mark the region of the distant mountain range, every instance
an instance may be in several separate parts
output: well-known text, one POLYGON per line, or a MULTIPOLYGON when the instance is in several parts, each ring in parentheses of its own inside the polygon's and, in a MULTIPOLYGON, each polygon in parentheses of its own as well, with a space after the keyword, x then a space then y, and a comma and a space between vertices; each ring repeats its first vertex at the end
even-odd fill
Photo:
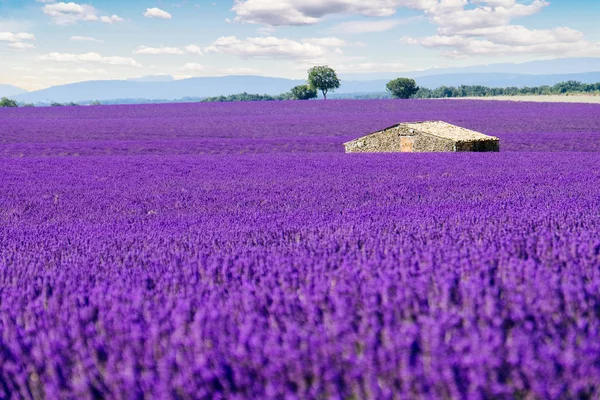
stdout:
MULTIPOLYGON (((205 77, 176 80, 167 74, 124 80, 88 81, 51 87, 46 89, 30 92, 8 85, 0 85, 0 96, 8 96, 21 102, 76 102, 96 100, 103 101, 118 99, 173 100, 189 97, 195 98, 234 94, 242 92, 275 95, 288 91, 294 86, 305 83, 301 80, 255 76, 239 76, 205 77)), ((384 92, 386 83, 392 78, 402 76, 415 78, 420 86, 434 88, 441 86, 478 85, 494 87, 551 85, 568 80, 575 80, 587 83, 600 82, 600 58, 582 58, 530 62, 521 64, 499 64, 412 72, 359 74, 342 74, 342 87, 335 92, 339 94, 351 94, 384 92)))
MULTIPOLYGON (((563 75, 580 74, 590 72, 596 72, 600 71, 600 57, 593 58, 570 58, 547 60, 534 61, 522 63, 503 63, 463 67, 443 68, 434 68, 421 71, 403 72, 403 76, 417 78, 425 76, 440 75, 469 74, 507 74, 530 75, 563 75)), ((343 77, 349 80, 366 80, 391 79, 398 77, 399 73, 363 73, 359 74, 344 74, 343 77)))
POLYGON ((58 86, 14 96, 15 100, 27 102, 60 102, 97 100, 130 99, 156 99, 173 100, 188 97, 204 97, 233 94, 242 92, 266 94, 278 94, 289 91, 293 86, 304 83, 304 81, 254 76, 224 76, 222 77, 207 77, 168 81, 122 80, 89 81, 58 86))
POLYGON ((4 84, 0 84, 0 97, 12 97, 20 94, 27 93, 27 91, 25 90, 12 85, 4 84))

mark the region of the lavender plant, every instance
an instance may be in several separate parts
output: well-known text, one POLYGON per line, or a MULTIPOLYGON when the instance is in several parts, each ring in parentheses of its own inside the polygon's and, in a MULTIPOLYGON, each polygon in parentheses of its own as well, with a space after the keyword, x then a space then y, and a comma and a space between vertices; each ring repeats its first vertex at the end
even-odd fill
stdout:
POLYGON ((301 399, 506 398, 595 399, 600 393, 600 117, 599 106, 587 105, 433 101, 331 101, 326 104, 308 102, 79 107, 71 109, 0 109, 0 398, 52 399, 57 398, 301 399), (404 120, 442 119, 500 137, 503 152, 492 154, 344 154, 341 142, 404 120))

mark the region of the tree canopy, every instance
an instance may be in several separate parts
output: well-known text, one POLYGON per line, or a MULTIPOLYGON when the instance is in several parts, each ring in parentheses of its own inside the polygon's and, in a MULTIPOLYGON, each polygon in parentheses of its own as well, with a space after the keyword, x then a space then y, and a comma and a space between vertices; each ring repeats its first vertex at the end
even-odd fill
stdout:
POLYGON ((307 100, 317 98, 317 92, 316 90, 311 88, 307 85, 298 85, 291 89, 292 98, 295 100, 307 100))
POLYGON ((308 70, 308 85, 311 89, 316 90, 320 90, 323 94, 325 100, 329 91, 333 91, 341 86, 341 82, 336 73, 333 69, 327 66, 315 66, 308 70))
POLYGON ((406 78, 398 78, 387 82, 386 89, 394 98, 407 99, 417 93, 419 89, 414 79, 406 78))
POLYGON ((0 107, 18 107, 18 103, 14 100, 12 100, 6 97, 2 97, 4 98, 0 99, 0 107))
POLYGON ((413 96, 416 98, 439 98, 472 97, 504 96, 527 95, 565 95, 581 93, 600 93, 600 83, 584 83, 576 81, 559 82, 552 86, 546 85, 534 87, 490 87, 479 85, 462 85, 457 87, 451 86, 442 86, 435 89, 419 88, 418 92, 413 96))

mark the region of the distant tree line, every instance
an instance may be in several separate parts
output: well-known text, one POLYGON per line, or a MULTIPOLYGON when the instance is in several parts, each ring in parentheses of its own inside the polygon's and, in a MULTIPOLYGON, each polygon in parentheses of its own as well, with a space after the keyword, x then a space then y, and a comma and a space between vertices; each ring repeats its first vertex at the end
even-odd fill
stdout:
POLYGON ((8 108, 9 107, 17 107, 19 106, 17 102, 6 97, 2 97, 4 98, 0 99, 0 107, 8 108))
MULTIPOLYGON (((550 85, 531 87, 508 87, 502 88, 479 85, 443 86, 433 89, 418 87, 414 79, 406 78, 398 78, 388 82, 386 86, 386 92, 362 93, 350 93, 334 95, 337 99, 365 99, 410 98, 424 99, 439 98, 479 97, 533 95, 600 94, 600 82, 589 84, 573 80, 550 85)), ((102 101, 89 101, 62 103, 19 103, 4 96, 0 101, 0 107, 64 106, 115 104, 143 104, 166 103, 199 102, 236 102, 259 101, 308 100, 316 98, 319 90, 327 99, 327 94, 340 87, 341 83, 334 70, 327 66, 316 66, 309 70, 307 84, 295 86, 288 92, 277 95, 240 93, 224 96, 216 96, 203 98, 195 97, 185 97, 177 100, 157 99, 117 99, 102 101)))
POLYGON ((259 101, 268 101, 285 100, 289 100, 293 98, 292 94, 289 92, 274 96, 269 95, 265 94, 262 95, 258 94, 249 94, 245 92, 226 96, 218 96, 202 98, 199 102, 236 102, 259 101))
POLYGON ((507 87, 503 88, 482 86, 483 85, 462 85, 457 87, 451 86, 442 86, 435 89, 421 88, 411 97, 416 98, 445 98, 468 97, 514 96, 519 95, 556 95, 579 94, 600 94, 600 83, 588 84, 576 81, 569 81, 556 84, 552 86, 547 85, 534 87, 507 87))

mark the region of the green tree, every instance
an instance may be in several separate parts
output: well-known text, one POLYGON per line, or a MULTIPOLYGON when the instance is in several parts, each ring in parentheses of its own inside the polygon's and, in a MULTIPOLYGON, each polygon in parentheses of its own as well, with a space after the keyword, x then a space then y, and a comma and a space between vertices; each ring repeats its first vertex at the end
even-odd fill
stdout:
POLYGON ((4 98, 0 99, 0 107, 18 107, 18 103, 14 100, 9 99, 6 97, 2 97, 4 98))
POLYGON ((419 88, 416 84, 415 79, 405 78, 398 78, 388 82, 386 86, 386 90, 391 93, 394 98, 407 99, 414 95, 418 92, 419 88))
POLYGON ((308 70, 308 85, 311 89, 316 90, 320 90, 323 94, 325 101, 327 98, 327 94, 329 91, 333 91, 341 86, 341 82, 336 73, 333 69, 327 66, 315 66, 308 70))
POLYGON ((311 88, 307 85, 298 85, 291 89, 291 93, 294 100, 307 100, 317 98, 317 91, 311 88))

